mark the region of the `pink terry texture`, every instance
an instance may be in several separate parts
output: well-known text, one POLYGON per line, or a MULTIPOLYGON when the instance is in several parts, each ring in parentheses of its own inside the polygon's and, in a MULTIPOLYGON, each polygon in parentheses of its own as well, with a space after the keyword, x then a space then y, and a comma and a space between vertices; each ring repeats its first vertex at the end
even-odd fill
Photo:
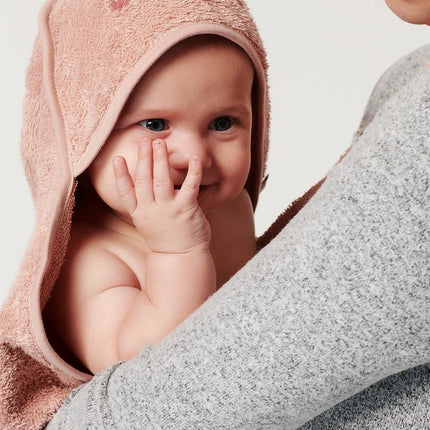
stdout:
POLYGON ((107 137, 130 92, 141 76, 164 51, 182 39, 195 34, 212 33, 227 37, 241 45, 252 59, 258 76, 256 111, 253 133, 251 173, 246 185, 255 208, 263 175, 268 145, 269 105, 267 94, 267 67, 264 49, 253 21, 244 2, 239 0, 90 0, 49 0, 39 15, 39 33, 27 73, 21 148, 21 155, 36 209, 36 226, 14 282, 0 313, 0 429, 39 429, 50 420, 74 387, 91 379, 92 375, 80 372, 62 359, 49 344, 42 319, 42 312, 58 277, 68 245, 77 176, 87 168, 107 137))
POLYGON ((36 209, 36 226, 14 282, 0 313, 0 429, 40 429, 51 418, 74 387, 91 379, 92 375, 82 373, 64 361, 52 348, 47 339, 42 319, 42 311, 54 286, 64 260, 70 233, 76 178, 89 165, 108 135, 128 95, 141 76, 163 52, 183 38, 202 33, 213 33, 244 42, 242 47, 254 56, 253 61, 259 71, 259 119, 255 124, 253 147, 254 163, 247 186, 255 206, 258 198, 268 144, 269 107, 266 89, 267 68, 264 49, 253 21, 244 2, 225 0, 117 0, 49 0, 39 15, 39 32, 27 73, 21 148, 21 155, 36 209))

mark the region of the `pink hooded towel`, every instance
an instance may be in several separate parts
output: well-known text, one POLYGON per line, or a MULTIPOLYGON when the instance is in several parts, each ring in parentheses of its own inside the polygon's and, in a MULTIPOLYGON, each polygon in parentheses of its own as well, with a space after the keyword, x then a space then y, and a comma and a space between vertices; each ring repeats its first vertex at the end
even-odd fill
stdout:
MULTIPOLYGON (((252 165, 246 185, 255 209, 261 187, 268 145, 269 105, 267 94, 267 64, 263 46, 254 23, 244 2, 240 0, 96 0, 88 1, 66 0, 49 0, 39 15, 39 32, 27 73, 21 150, 22 158, 36 208, 36 225, 15 281, 0 312, 0 429, 39 429, 51 419, 73 388, 91 379, 93 375, 81 371, 65 360, 50 344, 42 316, 42 311, 50 296, 64 260, 69 239, 77 177, 89 166, 108 136, 130 93, 141 77, 164 52, 183 39, 199 34, 215 34, 232 40, 248 54, 255 67, 255 106, 252 143, 252 165)), ((319 187, 320 182, 290 208, 276 226, 261 242, 263 246, 297 212, 319 187)))

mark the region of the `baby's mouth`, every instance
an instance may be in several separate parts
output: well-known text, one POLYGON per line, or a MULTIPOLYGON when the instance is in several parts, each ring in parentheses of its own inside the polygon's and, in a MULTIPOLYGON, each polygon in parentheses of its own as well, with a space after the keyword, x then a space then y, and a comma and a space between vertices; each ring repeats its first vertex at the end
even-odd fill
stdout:
MULTIPOLYGON (((199 187, 200 191, 202 191, 209 187, 210 187, 209 183, 208 185, 200 185, 199 187)), ((174 189, 176 190, 180 190, 182 186, 182 184, 180 185, 174 185, 174 189)))

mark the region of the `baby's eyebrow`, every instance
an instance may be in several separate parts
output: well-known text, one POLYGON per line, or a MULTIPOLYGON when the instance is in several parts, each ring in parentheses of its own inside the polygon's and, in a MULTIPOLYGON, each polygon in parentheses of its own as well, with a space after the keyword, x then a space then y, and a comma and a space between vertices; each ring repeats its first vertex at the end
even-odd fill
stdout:
POLYGON ((175 112, 174 111, 170 109, 164 108, 151 108, 147 109, 143 108, 136 112, 135 114, 145 118, 162 118, 171 115, 175 112))
POLYGON ((124 112, 121 118, 121 122, 133 122, 137 120, 140 120, 154 118, 163 118, 168 116, 172 114, 172 111, 167 109, 154 109, 152 108, 148 109, 142 108, 138 109, 128 112, 124 112))
POLYGON ((230 105, 223 107, 222 106, 218 109, 221 113, 226 114, 224 113, 231 114, 237 114, 246 116, 247 115, 251 114, 252 110, 250 105, 246 104, 240 104, 236 105, 230 105))

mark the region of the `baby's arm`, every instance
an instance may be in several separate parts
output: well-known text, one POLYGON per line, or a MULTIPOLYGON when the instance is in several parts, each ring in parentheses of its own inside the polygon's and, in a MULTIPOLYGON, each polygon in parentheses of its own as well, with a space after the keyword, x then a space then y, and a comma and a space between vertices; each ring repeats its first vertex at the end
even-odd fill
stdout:
POLYGON ((137 355, 145 344, 153 344, 161 340, 206 300, 216 289, 216 281, 214 264, 209 251, 197 251, 178 254, 151 253, 146 262, 145 291, 136 290, 135 296, 120 327, 117 344, 118 358, 114 361, 131 359, 137 355))
POLYGON ((162 140, 156 140, 151 147, 150 141, 144 141, 140 146, 134 182, 129 173, 124 159, 118 157, 113 161, 119 196, 124 207, 130 215, 137 229, 152 251, 145 262, 145 282, 144 291, 140 291, 131 305, 118 334, 118 359, 127 360, 137 355, 144 344, 155 343, 163 338, 196 309, 216 290, 216 279, 215 266, 209 249, 210 239, 210 227, 197 201, 202 174, 201 160, 197 158, 190 161, 188 173, 180 191, 175 191, 170 174, 166 146, 162 140))
POLYGON ((159 156, 154 153, 154 173, 152 173, 152 152, 149 143, 139 149, 139 158, 134 184, 123 159, 116 160, 115 174, 117 179, 118 191, 125 208, 130 212, 137 229, 153 251, 141 263, 145 268, 144 286, 140 284, 135 274, 126 263, 97 239, 98 235, 87 225, 79 225, 72 235, 69 254, 49 304, 49 324, 57 330, 62 340, 78 359, 94 374, 120 360, 127 360, 136 356, 144 345, 156 343, 161 340, 216 291, 216 277, 214 261, 209 250, 210 236, 210 227, 196 200, 201 179, 201 161, 191 166, 181 190, 176 193, 170 180, 165 145, 162 141, 159 156), (157 189, 152 183, 164 184, 157 189))

